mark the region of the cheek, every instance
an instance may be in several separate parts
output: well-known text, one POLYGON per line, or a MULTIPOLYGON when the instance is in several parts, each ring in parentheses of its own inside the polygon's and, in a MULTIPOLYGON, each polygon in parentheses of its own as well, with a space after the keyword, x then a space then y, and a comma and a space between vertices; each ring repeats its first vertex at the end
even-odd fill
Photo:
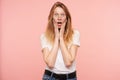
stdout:
POLYGON ((65 21, 66 19, 66 17, 65 17, 61 20, 65 21))
POLYGON ((55 17, 53 17, 53 20, 57 22, 57 18, 55 17))
POLYGON ((64 18, 63 21, 64 23, 66 20, 66 18, 64 18))

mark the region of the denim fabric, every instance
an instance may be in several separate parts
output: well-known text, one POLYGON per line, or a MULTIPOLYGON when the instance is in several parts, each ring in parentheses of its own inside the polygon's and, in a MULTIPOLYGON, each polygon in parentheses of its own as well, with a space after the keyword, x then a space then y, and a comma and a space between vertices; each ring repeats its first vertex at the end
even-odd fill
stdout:
MULTIPOLYGON (((51 76, 53 75, 49 76, 45 74, 44 73, 43 78, 42 80, 62 80, 60 79, 56 79, 53 77, 51 76)), ((73 78, 71 79, 65 79, 68 80, 77 80, 77 78, 73 78)))
POLYGON ((66 79, 69 80, 77 80, 77 78, 73 78, 71 79, 66 79))
POLYGON ((54 77, 46 75, 45 73, 42 80, 56 80, 54 77))

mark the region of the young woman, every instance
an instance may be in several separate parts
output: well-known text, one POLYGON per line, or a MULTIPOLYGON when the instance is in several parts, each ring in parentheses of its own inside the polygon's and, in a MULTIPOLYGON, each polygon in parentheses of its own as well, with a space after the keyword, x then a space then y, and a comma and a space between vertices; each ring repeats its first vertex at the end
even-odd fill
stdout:
POLYGON ((46 32, 42 34, 40 38, 41 40, 41 44, 42 48, 43 58, 47 66, 44 73, 43 78, 43 80, 77 80, 76 71, 76 67, 75 60, 77 52, 77 50, 80 45, 80 36, 79 31, 75 30, 72 29, 71 16, 67 8, 64 4, 60 2, 56 2, 52 7, 50 11, 50 13, 48 17, 48 22, 46 30, 46 32))

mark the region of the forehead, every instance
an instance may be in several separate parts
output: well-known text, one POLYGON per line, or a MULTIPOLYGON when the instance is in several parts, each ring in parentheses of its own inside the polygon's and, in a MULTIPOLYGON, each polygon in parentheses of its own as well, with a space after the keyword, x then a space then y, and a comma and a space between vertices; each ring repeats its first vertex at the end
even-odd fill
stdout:
POLYGON ((54 11, 56 13, 65 13, 63 9, 60 7, 56 7, 54 11))

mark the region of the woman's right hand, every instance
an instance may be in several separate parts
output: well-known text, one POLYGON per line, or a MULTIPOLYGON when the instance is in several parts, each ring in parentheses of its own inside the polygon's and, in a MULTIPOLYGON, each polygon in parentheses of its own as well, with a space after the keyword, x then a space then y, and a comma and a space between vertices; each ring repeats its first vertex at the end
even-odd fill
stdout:
POLYGON ((58 31, 58 27, 56 22, 53 20, 54 27, 55 33, 55 40, 58 40, 59 42, 60 36, 60 32, 58 31))

